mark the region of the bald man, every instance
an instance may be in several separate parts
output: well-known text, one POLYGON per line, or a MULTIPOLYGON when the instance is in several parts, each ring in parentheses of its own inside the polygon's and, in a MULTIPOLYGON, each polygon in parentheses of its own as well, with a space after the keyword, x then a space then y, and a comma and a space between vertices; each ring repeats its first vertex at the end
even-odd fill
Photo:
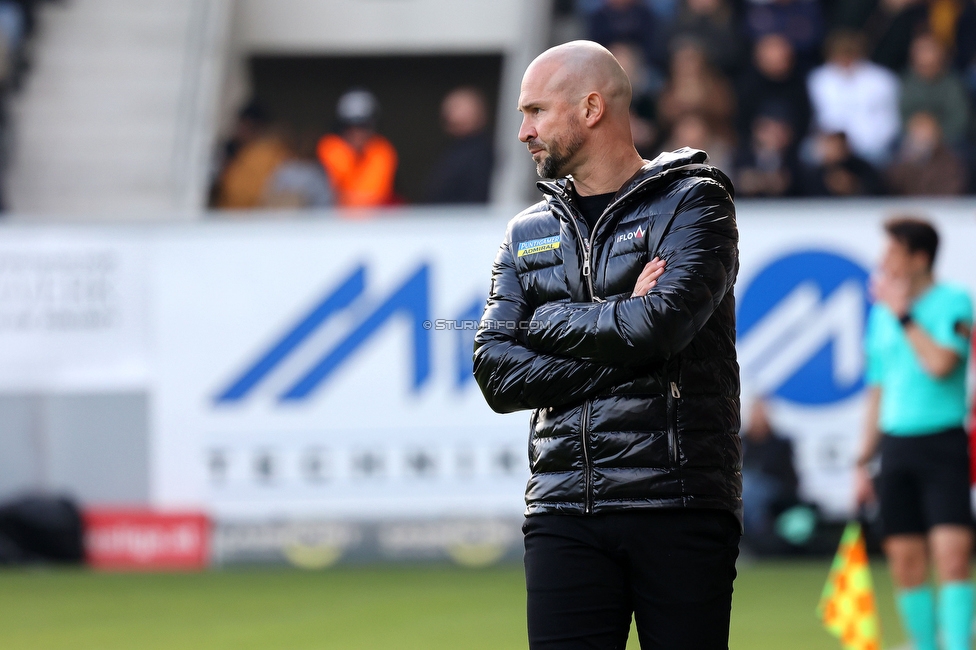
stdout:
POLYGON ((598 44, 582 41, 554 47, 537 58, 524 74, 518 108, 524 116, 519 135, 536 164, 544 199, 512 219, 494 262, 489 296, 474 348, 474 374, 488 403, 497 413, 531 409, 529 452, 531 476, 527 486, 524 533, 529 643, 532 649, 624 648, 633 615, 642 649, 715 650, 727 647, 732 592, 742 515, 738 368, 734 344, 735 318, 733 291, 738 262, 732 183, 708 162, 705 152, 685 148, 644 161, 634 148, 629 122, 630 83, 614 57, 598 44))

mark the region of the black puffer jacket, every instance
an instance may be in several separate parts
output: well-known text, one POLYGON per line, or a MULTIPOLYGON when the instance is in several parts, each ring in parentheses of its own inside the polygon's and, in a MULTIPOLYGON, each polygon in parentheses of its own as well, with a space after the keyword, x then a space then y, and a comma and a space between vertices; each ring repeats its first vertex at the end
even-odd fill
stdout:
POLYGON ((490 406, 499 413, 531 408, 529 457, 532 474, 526 490, 527 514, 546 513, 586 514, 633 508, 719 508, 741 517, 741 469, 738 365, 735 350, 735 313, 733 288, 738 268, 737 232, 730 181, 699 150, 682 149, 651 160, 619 192, 590 232, 572 202, 569 180, 538 183, 547 198, 512 219, 494 263, 490 293, 474 347, 474 374, 490 406), (646 297, 630 297, 639 273, 656 254, 667 261, 665 272, 646 297))

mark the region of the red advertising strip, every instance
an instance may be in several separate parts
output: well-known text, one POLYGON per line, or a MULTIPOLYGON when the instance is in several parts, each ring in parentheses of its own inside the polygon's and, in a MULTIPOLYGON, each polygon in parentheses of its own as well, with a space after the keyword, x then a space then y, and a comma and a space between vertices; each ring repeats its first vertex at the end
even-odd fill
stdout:
POLYGON ((205 568, 209 564, 211 533, 211 523, 205 514, 194 512, 159 512, 143 510, 90 509, 84 512, 86 561, 91 567, 110 570, 197 570, 205 568))

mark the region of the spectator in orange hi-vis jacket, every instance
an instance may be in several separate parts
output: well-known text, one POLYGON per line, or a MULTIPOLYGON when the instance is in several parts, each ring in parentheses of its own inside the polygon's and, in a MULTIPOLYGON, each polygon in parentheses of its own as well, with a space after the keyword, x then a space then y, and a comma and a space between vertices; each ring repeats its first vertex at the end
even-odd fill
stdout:
POLYGON ((337 196, 337 205, 347 207, 371 207, 392 204, 394 200, 394 180, 398 162, 397 152, 390 142, 375 131, 379 107, 375 96, 367 90, 355 89, 347 92, 341 96, 337 105, 338 133, 325 135, 318 143, 317 154, 330 179, 337 196))

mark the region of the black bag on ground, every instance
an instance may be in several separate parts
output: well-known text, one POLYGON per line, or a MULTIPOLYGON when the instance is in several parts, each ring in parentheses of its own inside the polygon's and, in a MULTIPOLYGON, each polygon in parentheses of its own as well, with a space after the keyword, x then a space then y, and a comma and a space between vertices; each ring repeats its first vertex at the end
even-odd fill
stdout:
POLYGON ((81 563, 83 559, 83 523, 78 506, 68 498, 38 495, 29 495, 0 505, 0 565, 45 562, 81 563))

